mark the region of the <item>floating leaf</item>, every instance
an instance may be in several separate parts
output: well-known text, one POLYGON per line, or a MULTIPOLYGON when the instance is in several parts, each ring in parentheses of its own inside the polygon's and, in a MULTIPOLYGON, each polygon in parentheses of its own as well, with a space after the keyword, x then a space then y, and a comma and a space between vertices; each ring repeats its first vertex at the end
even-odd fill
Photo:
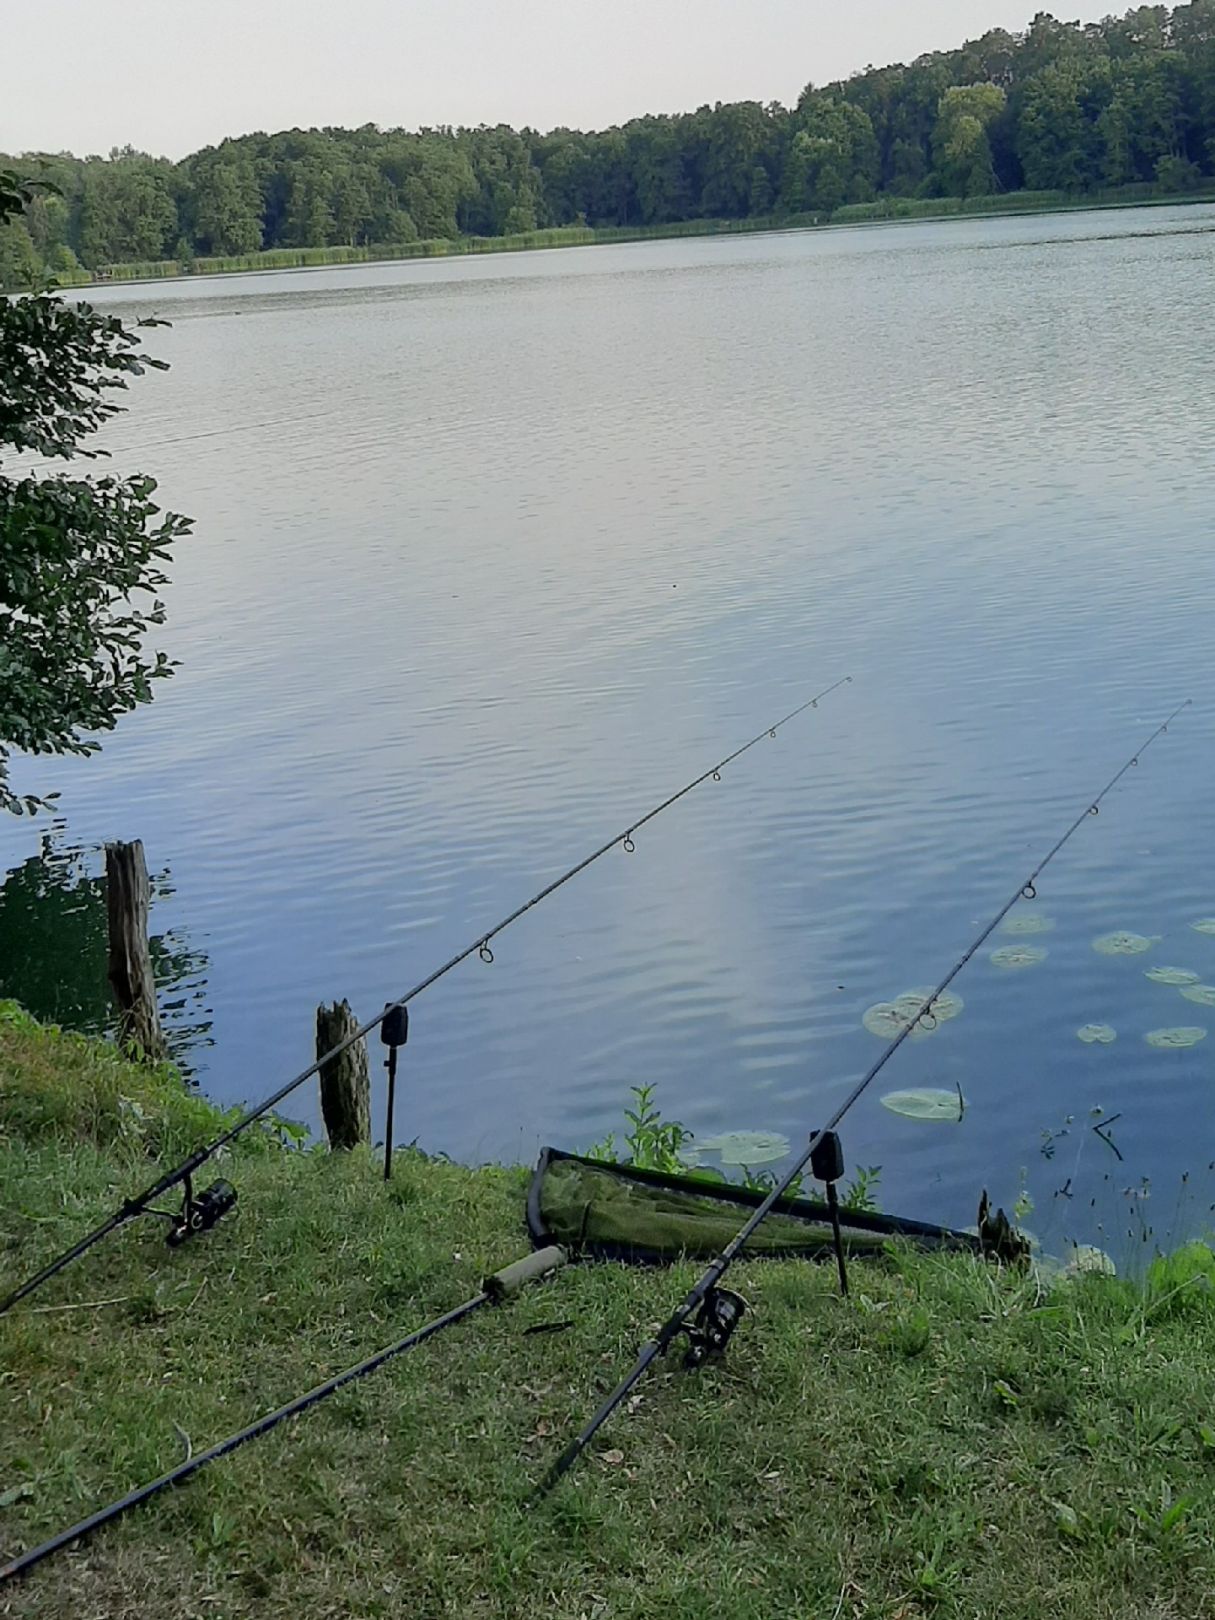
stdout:
POLYGON ((907 1026, 908 1020, 901 1015, 894 1002, 880 1002, 867 1009, 863 1016, 862 1022, 865 1029, 878 1037, 889 1040, 897 1036, 907 1026))
POLYGON ((1089 1023, 1077 1030, 1077 1037, 1086 1044, 1111 1044, 1117 1039, 1117 1032, 1113 1027, 1102 1023, 1089 1023))
POLYGON ((905 992, 890 1002, 881 1002, 868 1009, 862 1018, 863 1025, 869 1032, 888 1040, 894 1039, 911 1025, 913 1038, 931 1033, 935 1028, 960 1014, 964 1005, 961 997, 949 990, 943 991, 933 1000, 931 1010, 917 1023, 917 1017, 933 992, 930 988, 905 992))
MULTIPOLYGON (((965 1007, 962 998, 950 989, 941 992, 932 1000, 931 1017, 938 1024, 949 1021, 959 1015, 965 1007)), ((903 1002, 913 1000, 921 1004, 930 992, 917 990, 907 994, 909 995, 898 999, 903 1002)))
POLYGON ((1053 1257, 1046 1255, 1031 1256, 1029 1263, 1029 1271, 1035 1282, 1045 1291, 1049 1291, 1063 1278, 1063 1264, 1053 1257))
POLYGON ((1097 953, 1104 955, 1129 955, 1140 954, 1150 949, 1162 936, 1147 937, 1130 931, 1120 930, 1093 940, 1092 947, 1097 953))
POLYGON ((1191 928, 1198 932, 1209 935, 1215 935, 1215 917, 1196 920, 1190 924, 1191 928))
POLYGON ((1023 945, 1001 947, 991 953, 990 960, 993 965, 1005 970, 1019 970, 1039 963, 1047 958, 1049 952, 1043 947, 1023 945))
POLYGON ((1054 919, 1042 913, 1034 911, 1015 911, 1006 918, 1002 925, 1002 932, 1019 936, 1036 935, 1053 931, 1056 925, 1054 919))
POLYGON ((791 1147, 790 1139, 778 1133, 762 1131, 734 1131, 698 1141, 699 1151, 719 1153, 722 1164, 751 1167, 779 1160, 787 1156, 791 1147))
POLYGON ((1187 1048, 1197 1044, 1207 1036, 1207 1029, 1198 1027, 1174 1027, 1150 1031, 1145 1036, 1146 1043, 1156 1048, 1169 1049, 1187 1048))
POLYGON ((1070 1278, 1085 1275, 1116 1275, 1116 1267, 1114 1261, 1102 1250, 1093 1246, 1077 1244, 1072 1246, 1070 1257, 1064 1269, 1063 1276, 1070 1278))
POLYGON ((1198 982, 1200 975, 1189 970, 1168 966, 1158 966, 1145 970, 1145 977, 1154 982, 1174 986, 1187 986, 1198 982))
POLYGON ((1181 988, 1180 994, 1186 999, 1197 1004, 1205 1006, 1215 1006, 1215 986, 1200 984, 1191 984, 1181 988))
POLYGON ((961 1120, 964 1110, 964 1102, 959 1092, 928 1088, 897 1091, 886 1094, 880 1099, 883 1106, 895 1113, 913 1119, 938 1122, 957 1122, 961 1120))

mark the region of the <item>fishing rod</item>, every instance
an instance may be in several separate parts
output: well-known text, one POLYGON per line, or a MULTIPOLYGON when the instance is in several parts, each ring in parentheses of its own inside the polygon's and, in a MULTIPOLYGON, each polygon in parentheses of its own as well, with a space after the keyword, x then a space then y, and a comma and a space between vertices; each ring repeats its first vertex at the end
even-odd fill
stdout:
MULTIPOLYGON (((150 1213, 173 1221, 168 1241, 175 1244, 214 1225, 235 1203, 235 1191, 225 1182, 217 1182, 195 1195, 193 1173, 354 1044, 379 1027, 388 1050, 390 1094, 394 1099, 397 1052, 408 1036, 407 1004, 475 954, 485 963, 493 963, 492 940, 616 847, 634 853, 634 834, 709 779, 719 780, 722 771, 751 749, 852 681, 848 674, 797 706, 661 801, 557 877, 367 1021, 359 1025, 332 1048, 247 1111, 228 1128, 137 1195, 128 1198, 107 1219, 0 1300, 1 1316, 130 1220, 150 1213), (177 1186, 184 1187, 181 1215, 154 1208, 156 1201, 177 1186)), ((386 1165, 391 1166, 392 1115, 389 1111, 386 1133, 386 1165)))
POLYGON ((271 1412, 199 1454, 187 1457, 182 1463, 109 1504, 0 1567, 0 1583, 23 1574, 47 1558, 164 1491, 179 1484, 203 1468, 312 1407, 355 1380, 361 1379, 487 1304, 501 1304, 518 1293, 528 1282, 547 1277, 567 1263, 568 1255, 561 1247, 554 1246, 528 1255, 485 1279, 478 1294, 432 1321, 271 1412))
POLYGON ((717 1285, 763 1221, 800 1180, 824 1140, 832 1138, 839 1124, 919 1024, 930 1028, 934 1004, 1020 900, 1036 898, 1036 880, 1089 816, 1097 815, 1103 800, 1192 701, 1188 698, 1150 735, 1082 811, 991 919, 849 1093, 822 1127, 813 1131, 803 1153, 709 1266, 653 1338, 642 1347, 633 1366, 581 1430, 554 1461, 538 1487, 537 1496, 544 1497, 573 1466, 600 1429, 620 1407, 651 1366, 683 1331, 692 1341, 692 1364, 703 1358, 704 1346, 721 1349, 741 1316, 738 1298, 727 1291, 718 1292, 717 1285), (689 1322, 699 1312, 697 1322, 690 1329, 689 1322))

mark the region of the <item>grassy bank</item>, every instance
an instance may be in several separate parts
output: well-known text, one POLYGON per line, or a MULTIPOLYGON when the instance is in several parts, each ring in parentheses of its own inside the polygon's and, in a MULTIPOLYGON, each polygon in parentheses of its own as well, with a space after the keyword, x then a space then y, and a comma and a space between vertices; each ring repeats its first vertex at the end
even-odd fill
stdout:
POLYGON ((233 274, 257 271, 344 266, 374 262, 466 256, 674 238, 729 235, 818 223, 816 215, 742 220, 696 220, 655 227, 624 227, 614 228, 560 227, 491 237, 427 238, 405 243, 342 247, 281 248, 245 254, 164 261, 136 262, 107 266, 95 279, 86 272, 71 284, 94 280, 113 281, 153 280, 186 275, 233 274))
POLYGON ((463 256, 640 241, 754 233, 786 229, 1009 215, 1036 214, 1215 201, 1215 192, 1172 194, 1154 185, 1144 184, 1110 189, 1082 196, 1062 191, 1031 191, 965 198, 881 198, 871 203, 848 205, 829 213, 766 216, 735 220, 695 220, 648 227, 559 227, 501 236, 421 239, 410 243, 266 250, 249 254, 115 264, 93 277, 86 271, 59 278, 62 285, 82 285, 97 281, 142 281, 184 276, 353 265, 372 262, 463 256))
MULTIPOLYGON (((478 1315, 0 1592, 0 1613, 23 1616, 428 1616, 694 1617, 902 1620, 931 1615, 1145 1619, 1215 1615, 1215 1299, 1193 1258, 1157 1270, 1145 1289, 1094 1276, 1043 1298, 1029 1276, 893 1248, 884 1262, 853 1266, 853 1299, 839 1299, 830 1267, 755 1261, 731 1275, 752 1306, 723 1365, 689 1375, 665 1363, 557 1495, 529 1512, 528 1488, 693 1278, 692 1268, 575 1267, 496 1313, 478 1315), (567 1330, 530 1336, 527 1329, 560 1321, 567 1330)), ((31 1543, 475 1292, 481 1274, 524 1252, 523 1171, 469 1169, 405 1153, 387 1193, 369 1156, 297 1151, 268 1132, 223 1167, 241 1189, 238 1212, 191 1246, 169 1251, 153 1223, 135 1224, 0 1322, 0 1556, 31 1543)), ((215 1129, 215 1113, 165 1073, 133 1069, 102 1045, 40 1029, 9 1011, 0 1013, 0 1277, 33 1267, 148 1179, 150 1154, 167 1162, 215 1129)))
POLYGON ((840 225, 916 220, 941 220, 962 217, 993 217, 1003 215, 1026 215, 1201 203, 1215 201, 1215 190, 1186 193, 1170 192, 1148 182, 1089 192, 1080 197, 1075 193, 1058 190, 1023 191, 997 195, 968 197, 922 198, 882 197, 870 203, 847 205, 835 211, 829 223, 840 225))

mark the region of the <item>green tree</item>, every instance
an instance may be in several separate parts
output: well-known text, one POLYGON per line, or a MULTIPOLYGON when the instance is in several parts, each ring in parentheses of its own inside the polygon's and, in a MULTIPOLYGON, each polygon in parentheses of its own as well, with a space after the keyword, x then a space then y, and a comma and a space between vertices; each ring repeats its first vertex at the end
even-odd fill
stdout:
POLYGON ((129 149, 113 152, 108 160, 91 160, 85 167, 82 186, 79 249, 81 259, 92 268, 125 261, 156 260, 166 256, 179 231, 177 210, 172 191, 172 165, 129 149))
POLYGON ((728 218, 744 217, 749 213, 755 169, 775 143, 771 112, 755 101, 732 104, 718 104, 710 115, 701 208, 707 216, 728 218))
POLYGON ((25 290, 35 287, 41 279, 43 266, 24 219, 13 217, 0 222, 0 291, 25 290))
POLYGON ((460 139, 473 179, 473 187, 462 197, 457 214, 458 227, 466 233, 491 236, 536 229, 541 208, 541 177, 534 167, 529 142, 506 125, 463 132, 460 139))
POLYGON ((191 160, 183 175, 188 201, 186 212, 192 249, 200 254, 237 255, 255 252, 262 247, 262 200, 252 159, 238 152, 230 154, 221 149, 203 153, 191 160))
POLYGON ((774 200, 774 192, 770 176, 765 165, 758 162, 752 171, 748 203, 748 213, 752 216, 765 216, 771 211, 774 200))
POLYGON ((786 165, 781 205, 791 212, 814 211, 830 212, 844 204, 872 199, 878 170, 878 151, 871 120, 861 108, 826 93, 813 95, 800 111, 799 127, 792 140, 786 165))
POLYGON ((45 190, 31 197, 24 211, 24 222, 39 258, 46 264, 56 258, 61 264, 64 252, 71 254, 71 262, 75 262, 75 255, 70 248, 71 216, 69 205, 64 195, 59 191, 45 190))
POLYGON ((1101 140, 1095 113, 1100 102, 1096 93, 1102 80, 1101 72, 1066 62, 1048 65, 1026 85, 1018 122, 1017 146, 1026 185, 1031 189, 1081 190, 1101 180, 1101 140))
POLYGON ((548 225, 567 225, 587 221, 588 213, 589 139, 578 132, 560 129, 536 138, 532 146, 533 160, 540 174, 542 223, 548 225))
POLYGON ((932 142, 935 169, 944 195, 967 197, 990 195, 998 186, 988 131, 1003 115, 1006 105, 1005 91, 995 84, 981 83, 967 86, 954 86, 947 90, 939 103, 937 123, 933 133, 932 142))
POLYGON ((475 193, 476 181, 466 155, 450 141, 433 134, 409 138, 403 167, 402 202, 422 238, 456 238, 459 234, 458 211, 475 193))
POLYGON ((1122 19, 1108 18, 1103 31, 1106 44, 1113 58, 1131 58, 1147 53, 1158 53, 1170 44, 1171 14, 1165 5, 1135 7, 1128 11, 1122 19))
POLYGON ((1177 155, 1167 155, 1160 158, 1155 167, 1154 178, 1161 187, 1170 192, 1183 193, 1199 189, 1203 182, 1202 172, 1198 165, 1177 155))
POLYGON ((659 224, 693 217, 697 211, 700 187, 695 180, 689 160, 695 141, 693 121, 685 118, 647 117, 631 121, 624 129, 627 146, 627 163, 632 176, 638 216, 642 224, 659 224))
POLYGON ((338 230, 332 203, 334 188, 332 170, 324 160, 308 157, 292 165, 286 175, 286 199, 279 239, 282 245, 300 247, 333 245, 338 230))
MULTIPOLYGON (((0 463, 0 810, 37 809, 36 800, 17 797, 7 785, 10 752, 88 754, 100 746, 92 734, 112 728, 122 714, 152 697, 152 683, 172 672, 165 654, 144 649, 145 631, 163 621, 165 611, 157 593, 166 580, 162 568, 172 542, 190 529, 187 521, 154 505, 155 481, 149 478, 6 476, 0 463)), ((140 351, 140 335, 85 305, 71 306, 47 294, 0 301, 0 451, 31 452, 53 460, 71 458, 86 437, 120 409, 112 395, 148 365, 162 366, 140 351)))

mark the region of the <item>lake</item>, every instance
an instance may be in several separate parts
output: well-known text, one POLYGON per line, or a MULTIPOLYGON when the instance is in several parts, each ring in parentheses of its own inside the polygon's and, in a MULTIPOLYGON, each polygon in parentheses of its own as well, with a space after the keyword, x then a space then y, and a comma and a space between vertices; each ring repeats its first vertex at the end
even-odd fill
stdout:
MULTIPOLYGON (((63 793, 54 851, 41 860, 38 824, 5 821, 7 989, 23 974, 24 939, 37 940, 40 1010, 83 1019, 97 992, 60 983, 94 951, 90 850, 107 838, 143 838, 163 891, 153 911, 199 1084, 222 1103, 259 1097, 311 1059, 316 1002, 344 995, 366 1017, 648 807, 814 691, 849 673, 854 681, 692 794, 547 902, 414 1003, 398 1101, 398 1138, 469 1161, 531 1159, 542 1141, 575 1148, 620 1128, 630 1086, 653 1083, 660 1108, 702 1134, 747 1127, 803 1139, 882 1049, 861 1021, 871 1004, 934 982, 1146 733, 1186 696, 1195 703, 1079 832, 1039 884, 1046 960, 1016 972, 978 955, 956 982, 964 1013, 899 1052, 841 1131, 849 1165, 880 1166, 883 1208, 966 1225, 985 1186, 1055 1246, 1070 1236, 1124 1253, 1209 1227, 1215 1188, 1215 1012, 1144 976, 1162 963, 1215 983, 1215 938, 1189 925, 1215 915, 1213 625, 1215 610, 1215 208, 1186 207, 681 241, 107 288, 95 300, 117 314, 169 317, 148 343, 173 369, 139 380, 105 438, 117 470, 148 470, 197 531, 178 547, 162 642, 182 669, 89 760, 18 762, 15 786, 63 793), (961 1124, 929 1125, 885 1110, 884 1091, 958 1085, 968 1101, 961 1124), (1140 956, 1101 956, 1091 941, 1118 928, 1161 939, 1140 956), (1205 1043, 1161 1051, 1144 1034, 1168 1026, 1210 1027, 1205 1043), (1113 1045, 1081 1044, 1075 1030, 1093 1020, 1117 1027, 1113 1045), (1101 1108, 1121 1157, 1089 1128, 1101 1108)), ((311 1083, 286 1111, 316 1122, 311 1083)))

